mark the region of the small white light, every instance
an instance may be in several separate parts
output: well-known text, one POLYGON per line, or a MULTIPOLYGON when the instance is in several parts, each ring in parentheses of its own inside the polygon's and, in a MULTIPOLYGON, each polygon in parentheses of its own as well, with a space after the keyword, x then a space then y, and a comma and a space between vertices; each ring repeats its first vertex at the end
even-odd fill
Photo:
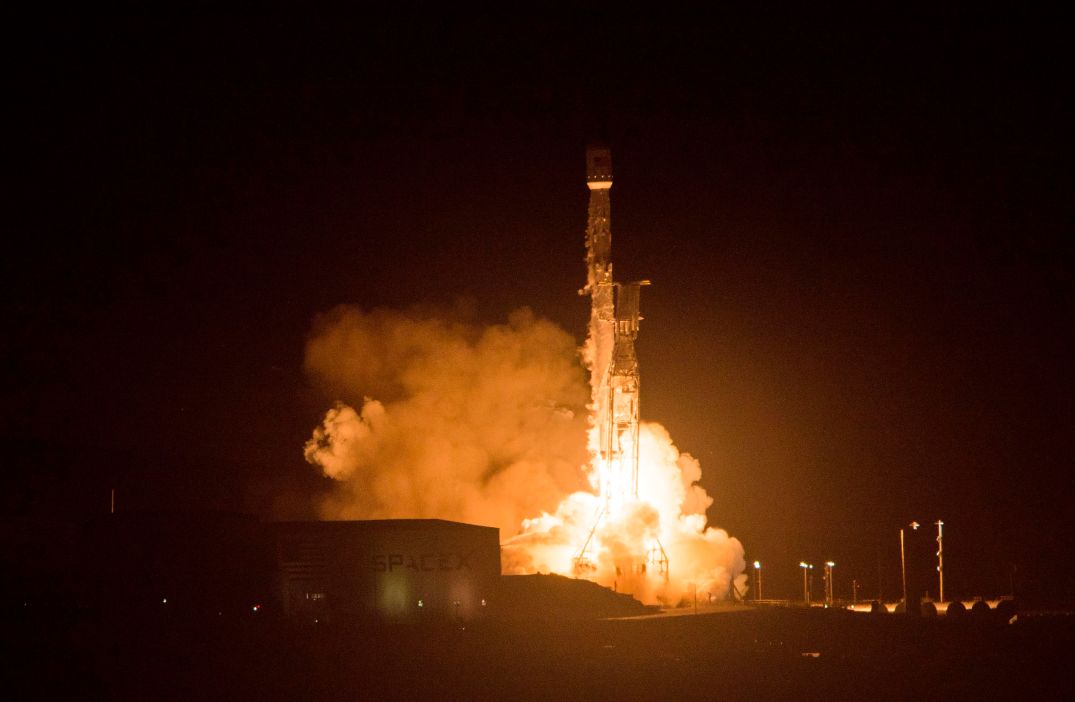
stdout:
POLYGON ((481 606, 484 607, 486 606, 486 601, 483 597, 483 599, 481 599, 481 606))
POLYGON ((162 604, 167 604, 168 601, 167 598, 162 598, 162 604))
POLYGON ((758 561, 754 561, 754 565, 753 563, 755 569, 760 569, 761 567, 761 563, 758 561))
POLYGON ((423 608, 424 606, 423 600, 419 599, 417 605, 419 608, 423 608))

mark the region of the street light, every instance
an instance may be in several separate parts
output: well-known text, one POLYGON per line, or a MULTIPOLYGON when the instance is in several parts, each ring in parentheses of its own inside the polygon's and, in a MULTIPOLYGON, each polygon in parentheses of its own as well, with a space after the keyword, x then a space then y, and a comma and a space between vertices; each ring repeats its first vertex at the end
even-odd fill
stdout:
POLYGON ((753 564, 755 572, 755 580, 756 588, 755 599, 756 601, 762 599, 762 588, 761 571, 762 565, 759 561, 755 560, 753 564))
POLYGON ((939 580, 939 601, 944 603, 944 589, 943 566, 943 527, 944 523, 941 519, 935 522, 938 530, 936 540, 938 544, 938 550, 936 554, 938 559, 938 563, 937 568, 939 580))
MULTIPOLYGON (((906 575, 905 546, 904 531, 905 527, 900 527, 901 570, 902 586, 902 599, 904 607, 904 612, 907 613, 909 609, 907 601, 907 584, 906 575)), ((920 525, 917 521, 912 521, 909 525, 913 530, 917 530, 920 525)))
POLYGON ((835 563, 830 560, 825 563, 826 596, 826 601, 830 608, 833 604, 833 570, 835 563))
POLYGON ((803 571, 804 595, 804 602, 808 607, 810 603, 808 577, 808 571, 813 569, 814 565, 801 561, 799 566, 803 571))

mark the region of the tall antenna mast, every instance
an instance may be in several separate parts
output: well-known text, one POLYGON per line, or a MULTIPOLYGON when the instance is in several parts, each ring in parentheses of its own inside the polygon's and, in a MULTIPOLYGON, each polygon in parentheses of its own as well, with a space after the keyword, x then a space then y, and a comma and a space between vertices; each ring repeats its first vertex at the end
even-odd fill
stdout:
POLYGON ((943 563, 943 527, 944 523, 941 519, 934 523, 936 524, 938 530, 936 540, 938 544, 938 550, 936 554, 938 559, 938 563, 937 567, 939 582, 939 601, 944 603, 944 586, 943 563))

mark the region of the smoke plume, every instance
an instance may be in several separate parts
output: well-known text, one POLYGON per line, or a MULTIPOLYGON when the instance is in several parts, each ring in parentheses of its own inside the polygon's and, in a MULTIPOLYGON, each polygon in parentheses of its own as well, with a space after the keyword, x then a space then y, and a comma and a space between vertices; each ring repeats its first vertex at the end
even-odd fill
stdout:
POLYGON ((596 537, 601 545, 590 572, 581 574, 647 601, 674 603, 689 594, 725 596, 734 583, 743 591, 743 546, 723 530, 706 527, 705 510, 713 501, 697 483, 702 469, 693 457, 678 450, 662 426, 644 421, 640 435, 639 501, 616 518, 595 525, 600 505, 593 466, 588 409, 591 394, 575 340, 561 328, 523 308, 512 313, 505 324, 485 326, 463 320, 460 315, 420 309, 366 311, 343 305, 317 318, 306 346, 305 367, 312 381, 336 401, 305 446, 305 458, 336 482, 337 488, 320 508, 324 518, 441 518, 496 526, 502 531, 504 571, 573 573, 574 560, 587 538, 596 537), (636 571, 638 554, 662 547, 671 566, 667 579, 636 571))
POLYGON ((305 446, 306 459, 338 482, 339 488, 321 510, 326 518, 442 518, 496 526, 507 536, 517 533, 524 518, 555 509, 565 495, 587 487, 581 467, 586 461, 586 384, 575 357, 575 342, 564 330, 523 308, 512 313, 506 324, 480 326, 427 310, 365 312, 355 307, 341 306, 317 318, 306 348, 305 371, 329 396, 338 400, 305 446))

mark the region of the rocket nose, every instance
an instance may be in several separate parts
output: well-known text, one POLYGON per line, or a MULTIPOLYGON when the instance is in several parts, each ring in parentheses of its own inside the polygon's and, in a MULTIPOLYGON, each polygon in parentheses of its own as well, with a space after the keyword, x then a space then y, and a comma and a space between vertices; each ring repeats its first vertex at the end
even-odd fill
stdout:
POLYGON ((606 146, 593 145, 589 145, 586 150, 587 172, 587 182, 604 181, 612 181, 612 167, 610 150, 606 146))

